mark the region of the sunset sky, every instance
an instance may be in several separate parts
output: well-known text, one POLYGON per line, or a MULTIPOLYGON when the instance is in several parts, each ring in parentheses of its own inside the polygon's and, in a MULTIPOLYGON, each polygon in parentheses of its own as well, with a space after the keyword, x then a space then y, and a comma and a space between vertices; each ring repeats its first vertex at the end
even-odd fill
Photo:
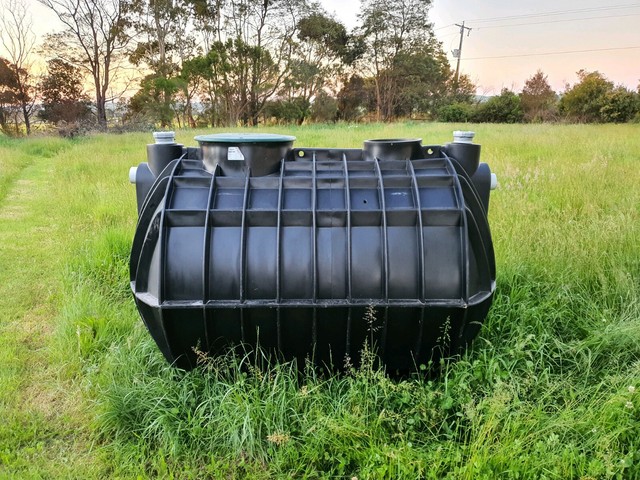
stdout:
MULTIPOLYGON (((479 1, 465 0, 435 0, 428 19, 434 24, 435 31, 449 57, 451 63, 455 68, 455 61, 450 52, 459 45, 459 28, 452 24, 463 22, 473 29, 464 39, 460 72, 468 74, 478 87, 478 94, 496 94, 504 87, 520 91, 526 80, 539 69, 544 70, 554 90, 563 90, 566 83, 575 83, 577 70, 598 70, 614 82, 635 89, 640 82, 640 2, 629 0, 615 0, 607 3, 600 0, 538 0, 534 1, 492 0, 479 1), (591 50, 581 53, 551 54, 549 53, 591 50), (592 51, 624 47, 624 50, 592 51), (499 17, 513 17, 512 19, 492 20, 499 17), (506 55, 510 58, 487 58, 506 55), (545 55, 531 56, 537 52, 545 55)), ((360 4, 359 0, 322 0, 323 5, 349 26, 355 23, 360 4)))
MULTIPOLYGON (((615 0, 608 4, 599 0, 539 0, 535 1, 487 0, 482 2, 467 0, 435 0, 428 16, 454 68, 456 63, 450 52, 459 45, 459 28, 453 24, 464 22, 473 30, 464 38, 461 71, 468 74, 477 86, 479 94, 497 94, 504 86, 520 92, 525 81, 539 69, 545 72, 553 88, 562 91, 566 83, 576 83, 576 71, 582 69, 600 71, 616 83, 635 89, 640 82, 640 3, 632 0, 615 0), (577 52, 560 54, 556 52, 577 52)), ((320 0, 324 7, 349 27, 356 26, 360 0, 320 0)), ((38 33, 53 31, 56 25, 53 15, 34 0, 24 0, 30 7, 38 33)))

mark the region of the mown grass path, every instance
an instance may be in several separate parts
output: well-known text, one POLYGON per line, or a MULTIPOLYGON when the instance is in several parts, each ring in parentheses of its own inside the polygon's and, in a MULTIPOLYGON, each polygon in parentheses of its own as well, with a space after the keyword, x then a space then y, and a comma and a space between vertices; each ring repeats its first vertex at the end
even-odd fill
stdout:
POLYGON ((66 245, 74 240, 74 226, 82 222, 81 218, 62 217, 66 213, 56 203, 52 190, 58 182, 54 175, 54 167, 71 143, 59 141, 51 148, 34 149, 28 161, 15 157, 10 180, 4 183, 5 194, 0 204, 0 346, 0 470, 0 478, 37 478, 82 477, 80 473, 94 470, 88 425, 83 414, 83 398, 72 381, 64 378, 59 366, 51 361, 51 345, 62 287, 62 268, 68 260, 66 245))

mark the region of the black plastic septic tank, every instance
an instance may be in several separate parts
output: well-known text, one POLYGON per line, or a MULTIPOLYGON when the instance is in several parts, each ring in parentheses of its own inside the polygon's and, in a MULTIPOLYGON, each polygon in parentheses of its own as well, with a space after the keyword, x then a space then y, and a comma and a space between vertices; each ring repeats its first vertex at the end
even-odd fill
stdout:
POLYGON ((363 149, 293 148, 294 137, 278 135, 233 134, 196 136, 200 147, 165 146, 147 148, 155 164, 167 165, 156 175, 143 162, 130 175, 138 193, 139 219, 131 253, 131 285, 138 309, 149 331, 167 360, 186 370, 197 365, 196 349, 214 355, 241 344, 272 350, 285 359, 312 359, 316 364, 340 369, 347 357, 356 365, 365 341, 373 339, 378 354, 389 370, 405 371, 460 351, 476 336, 488 312, 495 287, 495 263, 487 216, 490 190, 496 181, 488 166, 479 162, 480 146, 472 143, 472 132, 458 132, 452 144, 423 146, 420 139, 386 139, 365 141, 363 149), (177 158, 156 159, 165 152, 172 156, 177 158))

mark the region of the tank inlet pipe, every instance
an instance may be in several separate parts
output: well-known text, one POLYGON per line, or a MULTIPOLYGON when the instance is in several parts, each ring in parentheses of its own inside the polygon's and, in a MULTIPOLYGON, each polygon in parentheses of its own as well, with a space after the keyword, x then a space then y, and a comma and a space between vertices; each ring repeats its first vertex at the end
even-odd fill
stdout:
POLYGON ((175 131, 159 131, 157 132, 153 132, 153 136, 156 144, 175 144, 175 131))
MULTIPOLYGON (((470 131, 453 131, 454 143, 461 143, 472 144, 476 132, 470 131)), ((491 190, 495 190, 498 186, 498 181, 496 173, 491 173, 490 188, 491 190)))
POLYGON ((471 131, 453 131, 454 143, 465 143, 469 144, 473 143, 474 135, 475 137, 475 132, 471 131))

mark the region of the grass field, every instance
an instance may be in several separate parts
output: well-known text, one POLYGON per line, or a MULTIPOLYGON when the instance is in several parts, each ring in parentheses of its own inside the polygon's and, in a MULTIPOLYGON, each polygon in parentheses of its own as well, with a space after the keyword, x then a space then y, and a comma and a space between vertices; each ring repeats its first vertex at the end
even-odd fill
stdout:
MULTIPOLYGON (((477 131, 476 142, 483 144, 483 158, 499 176, 500 186, 491 197, 490 219, 497 256, 498 286, 493 308, 473 348, 456 362, 446 364, 440 377, 390 380, 370 362, 348 375, 322 378, 309 369, 300 381, 290 363, 261 370, 238 357, 221 358, 187 375, 167 366, 139 320, 128 288, 128 254, 136 223, 135 193, 127 178, 128 168, 144 160, 149 134, 103 135, 73 140, 50 138, 0 141, 0 478, 266 478, 631 479, 640 478, 640 126, 464 125, 477 131)), ((300 127, 269 130, 297 135, 299 146, 357 147, 367 138, 422 137, 425 143, 446 143, 457 125, 417 124, 300 127)), ((178 132, 178 141, 194 146, 194 132, 178 132)))

